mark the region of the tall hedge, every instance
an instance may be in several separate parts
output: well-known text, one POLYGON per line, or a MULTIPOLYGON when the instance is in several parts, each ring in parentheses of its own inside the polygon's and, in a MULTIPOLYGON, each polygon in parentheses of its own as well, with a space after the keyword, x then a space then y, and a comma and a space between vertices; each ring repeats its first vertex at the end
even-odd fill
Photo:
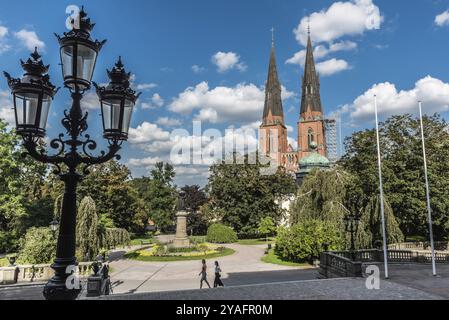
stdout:
POLYGON ((208 229, 207 236, 207 241, 213 243, 234 243, 238 241, 238 239, 237 235, 233 229, 227 226, 220 224, 213 224, 215 225, 211 225, 208 229))

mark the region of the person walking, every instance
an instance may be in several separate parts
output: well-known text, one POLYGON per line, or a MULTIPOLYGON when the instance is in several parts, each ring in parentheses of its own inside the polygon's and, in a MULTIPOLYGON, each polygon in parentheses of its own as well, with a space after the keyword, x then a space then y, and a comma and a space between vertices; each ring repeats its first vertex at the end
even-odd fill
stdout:
POLYGON ((214 288, 220 287, 224 287, 224 285, 221 279, 221 273, 222 271, 218 262, 219 261, 215 261, 215 273, 214 288))
POLYGON ((202 269, 200 273, 199 272, 199 276, 201 276, 200 288, 201 290, 203 286, 203 282, 207 282, 206 283, 210 289, 211 287, 207 279, 207 269, 206 260, 203 259, 202 262, 202 269))

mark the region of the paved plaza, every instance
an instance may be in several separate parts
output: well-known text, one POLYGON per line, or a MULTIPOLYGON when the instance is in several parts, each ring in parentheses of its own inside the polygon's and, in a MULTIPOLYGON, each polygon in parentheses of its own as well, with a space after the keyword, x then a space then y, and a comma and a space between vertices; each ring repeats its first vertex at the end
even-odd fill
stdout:
MULTIPOLYGON (((317 269, 288 267, 263 263, 260 259, 264 254, 264 246, 246 246, 235 244, 228 246, 237 252, 233 255, 218 259, 224 272, 223 278, 226 288, 198 290, 199 286, 201 261, 165 262, 143 262, 123 259, 124 252, 117 251, 113 255, 111 279, 114 287, 114 295, 102 299, 137 300, 169 300, 173 299, 190 300, 261 300, 265 299, 302 300, 400 300, 418 299, 425 300, 449 299, 449 265, 438 265, 439 277, 432 277, 430 265, 390 265, 390 281, 381 280, 381 290, 367 290, 364 279, 347 279, 317 280, 318 274, 317 269)), ((13 287, 0 287, 0 300, 24 299, 29 300, 42 299, 43 284, 36 284, 31 286, 13 287)), ((213 284, 213 259, 207 263, 209 267, 209 282, 213 284)), ((379 269, 384 270, 381 264, 379 269)))
MULTIPOLYGON (((111 278, 114 294, 165 291, 198 289, 200 280, 199 273, 201 269, 201 261, 161 262, 146 262, 120 259, 111 263, 112 270, 111 278)), ((233 255, 215 259, 220 262, 221 269, 223 270, 222 279, 226 286, 230 286, 302 280, 316 279, 317 274, 315 269, 304 270, 304 268, 290 267, 269 264, 261 262, 266 246, 247 246, 234 244, 226 246, 236 251, 233 255)), ((208 260, 208 279, 212 286, 214 273, 213 266, 214 260, 208 260)))

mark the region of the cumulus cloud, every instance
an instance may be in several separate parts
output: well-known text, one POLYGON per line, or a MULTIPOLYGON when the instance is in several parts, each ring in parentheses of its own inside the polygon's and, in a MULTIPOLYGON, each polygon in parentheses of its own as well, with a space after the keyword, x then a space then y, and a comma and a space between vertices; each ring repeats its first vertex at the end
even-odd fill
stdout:
MULTIPOLYGON (((317 61, 322 59, 329 55, 329 54, 334 53, 341 51, 351 51, 357 49, 358 45, 352 41, 342 41, 335 43, 328 45, 330 46, 323 45, 319 45, 315 46, 314 51, 314 57, 317 61)), ((287 64, 296 64, 304 67, 305 63, 306 55, 306 49, 304 49, 294 54, 295 55, 286 61, 287 64)))
POLYGON ((139 84, 136 86, 137 90, 141 90, 144 91, 152 89, 157 87, 158 85, 154 83, 141 83, 143 84, 139 84))
POLYGON ((178 119, 166 117, 161 117, 155 122, 158 124, 162 126, 169 127, 174 127, 179 126, 183 123, 178 119))
MULTIPOLYGON (((169 110, 177 113, 186 114, 190 114, 193 112, 198 111, 194 116, 195 119, 216 123, 230 122, 233 123, 245 123, 257 121, 262 113, 264 104, 265 97, 264 88, 260 88, 253 84, 248 84, 242 83, 232 87, 219 86, 215 88, 210 88, 207 82, 202 82, 194 87, 189 87, 182 92, 175 98, 169 106, 169 110)), ((288 99, 296 95, 289 91, 284 86, 282 96, 284 100, 288 99)))
POLYGON ((130 128, 129 133, 129 142, 132 144, 139 144, 151 142, 161 140, 168 140, 170 136, 170 133, 160 128, 155 124, 148 122, 144 122, 136 128, 130 128))
POLYGON ((100 102, 98 96, 94 91, 91 91, 86 93, 81 101, 81 105, 83 109, 90 110, 95 110, 100 109, 100 102))
POLYGON ((161 108, 164 104, 165 102, 163 98, 157 93, 153 94, 153 95, 149 101, 141 103, 142 109, 154 109, 161 108))
POLYGON ((332 58, 334 59, 329 60, 321 62, 317 64, 316 65, 316 69, 320 75, 325 76, 329 76, 340 72, 346 70, 350 69, 349 65, 345 60, 332 58))
POLYGON ((219 73, 223 73, 233 69, 236 69, 240 71, 244 71, 248 68, 247 67, 245 63, 240 61, 240 56, 237 54, 233 52, 218 52, 212 56, 212 63, 216 65, 217 66, 217 70, 219 73))
POLYGON ((15 122, 15 117, 13 109, 13 106, 10 93, 9 90, 0 90, 0 118, 4 120, 12 126, 15 122))
POLYGON ((449 84, 430 76, 428 76, 417 81, 413 89, 407 90, 398 90, 395 84, 388 82, 381 83, 373 85, 370 89, 355 99, 352 104, 344 106, 343 110, 349 110, 352 119, 359 120, 363 120, 372 118, 374 114, 373 97, 377 95, 379 111, 380 114, 387 115, 409 113, 416 113, 418 101, 422 101, 425 113, 443 112, 449 110, 449 84))
POLYGON ((345 36, 363 35, 366 31, 379 29, 384 19, 380 12, 379 7, 374 4, 372 0, 353 0, 344 2, 340 1, 333 3, 330 7, 319 12, 314 12, 309 16, 302 19, 299 24, 294 30, 295 37, 301 44, 305 46, 307 42, 309 21, 312 28, 313 39, 318 43, 323 42, 330 43, 345 36))
POLYGON ((25 47, 30 51, 34 51, 35 47, 38 47, 38 49, 43 50, 45 49, 45 44, 44 42, 40 40, 35 31, 31 31, 24 29, 14 33, 15 37, 20 40, 25 47))
POLYGON ((449 10, 447 10, 442 13, 436 16, 434 21, 437 26, 441 27, 449 25, 449 10))
MULTIPOLYGON (((309 24, 312 28, 312 38, 315 43, 314 56, 317 61, 321 60, 336 52, 357 50, 357 43, 349 40, 341 40, 342 37, 355 36, 364 34, 366 31, 379 29, 384 19, 380 12, 380 9, 370 0, 352 0, 344 2, 342 1, 334 2, 330 7, 314 13, 302 19, 299 24, 294 30, 295 37, 300 44, 305 47, 307 43, 309 24)), ((321 62, 318 69, 322 76, 329 76, 351 68, 348 62, 342 59, 329 58, 325 61, 321 62)), ((304 67, 306 54, 306 50, 304 49, 295 54, 285 62, 289 64, 295 64, 304 67)))
POLYGON ((194 65, 191 67, 193 72, 197 74, 198 74, 202 73, 206 71, 206 68, 202 67, 198 65, 194 65))
POLYGON ((12 47, 6 43, 6 38, 9 33, 8 28, 7 28, 4 26, 0 25, 0 54, 1 54, 7 51, 12 47))

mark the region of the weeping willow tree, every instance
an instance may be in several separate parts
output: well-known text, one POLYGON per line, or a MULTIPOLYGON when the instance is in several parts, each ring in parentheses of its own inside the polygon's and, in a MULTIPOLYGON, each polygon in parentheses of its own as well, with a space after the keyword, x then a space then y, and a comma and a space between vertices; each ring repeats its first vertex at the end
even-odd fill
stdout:
MULTIPOLYGON (((333 223, 340 232, 341 236, 349 246, 350 240, 350 235, 346 230, 344 222, 344 217, 349 214, 357 212, 361 214, 361 219, 356 237, 356 244, 358 248, 369 248, 374 246, 377 241, 382 239, 380 224, 380 202, 377 195, 366 195, 361 192, 358 186, 359 180, 358 178, 337 166, 329 170, 316 170, 311 172, 304 181, 300 189, 296 200, 292 203, 291 212, 291 223, 294 224, 312 219, 316 219, 333 223)), ((402 235, 390 205, 386 202, 385 206, 388 235, 389 235, 389 243, 401 241, 402 235)))
POLYGON ((95 202, 90 196, 83 198, 79 206, 77 218, 76 236, 77 242, 77 257, 82 260, 89 261, 93 260, 99 253, 100 240, 98 234, 98 219, 95 202))

